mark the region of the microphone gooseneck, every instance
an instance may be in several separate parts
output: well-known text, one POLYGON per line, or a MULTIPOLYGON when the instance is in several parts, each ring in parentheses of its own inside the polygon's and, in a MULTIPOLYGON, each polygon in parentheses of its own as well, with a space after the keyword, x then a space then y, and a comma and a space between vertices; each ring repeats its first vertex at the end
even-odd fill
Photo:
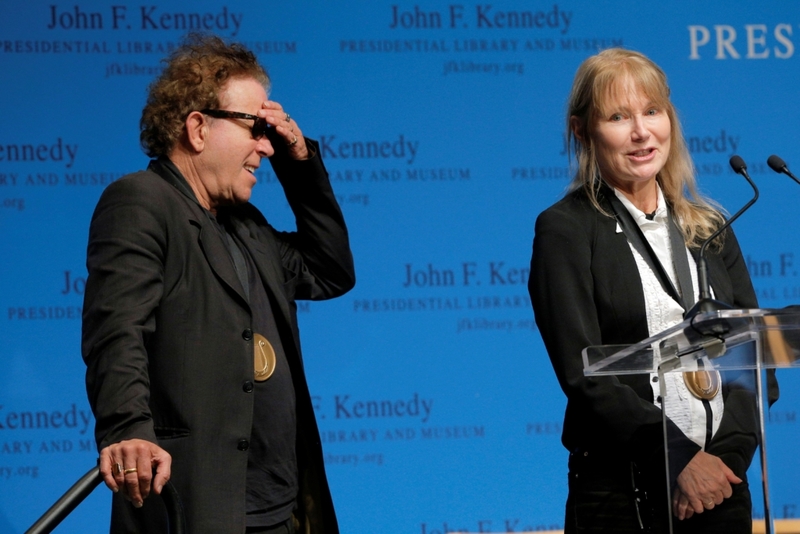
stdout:
POLYGON ((789 171, 788 167, 782 158, 778 156, 773 154, 768 158, 767 162, 771 169, 780 174, 785 174, 792 178, 796 182, 800 185, 800 179, 799 179, 789 171))
POLYGON ((747 172, 747 167, 743 159, 737 155, 730 157, 729 163, 734 171, 742 176, 748 181, 754 192, 754 197, 732 216, 728 219, 708 238, 704 241, 700 249, 697 267, 698 275, 699 297, 698 302, 685 314, 685 318, 692 318, 699 313, 717 311, 723 309, 731 309, 730 305, 711 298, 711 294, 706 256, 706 250, 709 244, 731 225, 737 218, 754 204, 760 195, 757 187, 747 172))

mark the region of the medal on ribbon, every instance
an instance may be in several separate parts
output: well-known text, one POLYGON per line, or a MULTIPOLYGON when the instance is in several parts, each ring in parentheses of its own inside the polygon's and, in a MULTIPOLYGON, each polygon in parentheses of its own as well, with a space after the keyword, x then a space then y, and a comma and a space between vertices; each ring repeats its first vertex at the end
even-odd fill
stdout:
POLYGON ((262 382, 271 377, 275 369, 277 361, 274 349, 267 339, 263 335, 256 333, 254 336, 254 377, 257 382, 262 382))
POLYGON ((709 371, 688 371, 683 373, 685 385, 692 395, 700 399, 711 400, 719 393, 721 385, 721 377, 719 371, 715 370, 709 371))

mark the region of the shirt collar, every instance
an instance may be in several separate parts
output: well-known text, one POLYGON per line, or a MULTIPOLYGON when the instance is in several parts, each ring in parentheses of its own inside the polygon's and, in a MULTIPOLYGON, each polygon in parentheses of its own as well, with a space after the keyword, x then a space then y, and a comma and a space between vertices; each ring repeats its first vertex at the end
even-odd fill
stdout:
POLYGON ((615 194, 629 212, 639 227, 644 224, 656 222, 661 223, 666 220, 668 216, 668 212, 666 204, 660 185, 656 182, 657 190, 657 207, 653 221, 646 218, 646 214, 639 209, 622 193, 616 188, 612 186, 613 190, 615 194))

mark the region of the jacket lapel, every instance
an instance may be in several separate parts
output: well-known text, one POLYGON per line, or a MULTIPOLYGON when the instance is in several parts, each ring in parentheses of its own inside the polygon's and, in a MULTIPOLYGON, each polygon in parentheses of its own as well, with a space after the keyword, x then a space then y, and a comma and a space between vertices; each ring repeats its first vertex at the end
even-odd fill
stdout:
POLYGON ((188 184, 175 166, 166 157, 150 162, 149 169, 157 174, 177 189, 191 204, 191 210, 190 223, 198 228, 198 242, 208 263, 217 276, 238 295, 245 304, 248 302, 241 284, 236 274, 230 253, 219 231, 210 217, 209 213, 200 205, 188 184))
MULTIPOLYGON (((291 315, 288 302, 282 286, 284 277, 280 261, 280 251, 274 242, 270 239, 258 239, 257 230, 252 228, 242 220, 232 216, 231 220, 235 231, 252 255, 260 277, 271 301, 277 304, 283 317, 289 319, 291 315)), ((261 231, 260 235, 267 235, 261 231)))
POLYGON ((239 295, 243 302, 248 302, 242 286, 236 273, 230 253, 214 223, 207 217, 200 223, 200 231, 198 237, 198 241, 208 263, 220 279, 239 295))

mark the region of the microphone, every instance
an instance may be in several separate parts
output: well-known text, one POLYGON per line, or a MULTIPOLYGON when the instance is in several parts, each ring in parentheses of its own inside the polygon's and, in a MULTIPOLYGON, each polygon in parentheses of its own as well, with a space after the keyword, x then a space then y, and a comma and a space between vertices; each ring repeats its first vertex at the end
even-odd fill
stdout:
MULTIPOLYGON (((708 267, 705 253, 707 246, 732 224, 740 215, 754 204, 759 196, 758 188, 748 174, 746 165, 743 159, 737 155, 733 155, 729 162, 733 170, 744 177, 748 182, 754 191, 754 197, 738 211, 721 225, 710 237, 705 240, 700 249, 697 266, 699 293, 699 301, 686 313, 685 318, 694 318, 698 313, 707 312, 712 312, 725 309, 731 309, 730 305, 711 298, 710 284, 708 277, 708 267)), ((729 328, 724 324, 711 322, 715 324, 703 325, 710 330, 701 332, 705 335, 717 335, 724 334, 729 328)))
POLYGON ((796 183, 800 184, 800 180, 790 172, 785 162, 778 156, 773 154, 768 158, 767 162, 771 169, 780 174, 782 173, 787 175, 793 179, 796 183))

